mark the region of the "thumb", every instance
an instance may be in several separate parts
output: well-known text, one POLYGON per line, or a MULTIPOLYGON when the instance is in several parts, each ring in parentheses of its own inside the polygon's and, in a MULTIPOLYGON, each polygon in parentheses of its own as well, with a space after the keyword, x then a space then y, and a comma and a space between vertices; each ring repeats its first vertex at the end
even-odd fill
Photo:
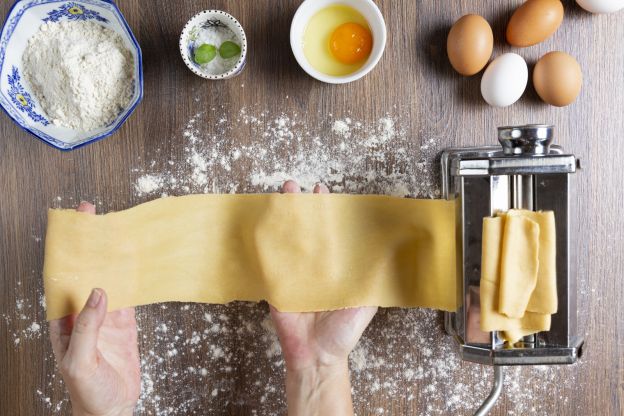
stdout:
POLYGON ((75 321, 68 349, 67 354, 71 356, 76 365, 84 369, 91 368, 95 369, 97 365, 97 342, 99 330, 103 323, 107 312, 107 300, 106 293, 101 289, 93 289, 84 307, 77 317, 75 321))

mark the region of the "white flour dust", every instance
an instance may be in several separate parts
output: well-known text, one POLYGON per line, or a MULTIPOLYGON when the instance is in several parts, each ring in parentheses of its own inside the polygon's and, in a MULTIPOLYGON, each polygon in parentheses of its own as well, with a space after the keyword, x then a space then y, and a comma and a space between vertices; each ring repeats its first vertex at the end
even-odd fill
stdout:
MULTIPOLYGON (((214 108, 191 118, 180 133, 185 140, 184 158, 158 162, 156 154, 145 169, 136 169, 135 195, 145 198, 203 192, 212 193, 269 192, 277 190, 286 179, 296 179, 307 192, 318 182, 326 183, 333 192, 370 193, 431 198, 439 197, 436 156, 441 147, 435 137, 415 144, 402 124, 400 114, 389 114, 377 120, 365 122, 350 116, 330 117, 324 125, 310 127, 299 114, 271 114, 265 110, 243 109, 234 117, 214 108), (216 120, 216 128, 204 128, 210 120, 216 120)), ((204 396, 217 399, 223 408, 229 404, 248 405, 256 415, 276 415, 284 410, 284 367, 279 344, 265 306, 237 303, 232 305, 190 306, 193 322, 205 320, 205 329, 171 331, 177 317, 172 312, 164 323, 169 343, 158 353, 143 355, 143 409, 156 409, 154 415, 176 415, 176 409, 203 414, 217 409, 201 409, 197 406, 204 396), (162 398, 162 392, 167 392, 167 398, 178 397, 181 385, 188 385, 198 378, 206 381, 206 388, 170 402, 162 398), (217 319, 216 315, 229 317, 227 324, 217 319), (172 387, 171 376, 177 381, 172 387)), ((416 415, 473 414, 490 391, 491 368, 463 362, 459 357, 452 339, 443 332, 438 311, 385 309, 380 311, 350 357, 354 405, 370 414, 393 414, 390 409, 375 407, 371 399, 388 402, 403 396, 416 415), (425 380, 426 387, 419 390, 410 387, 425 380)), ((576 383, 577 367, 517 367, 509 370, 504 393, 510 415, 549 414, 550 409, 543 408, 540 397, 557 393, 564 404, 568 400, 563 391, 576 383)), ((166 334, 156 331, 162 339, 166 334)))
MULTIPOLYGON (((165 416, 182 415, 219 415, 230 406, 253 409, 249 414, 262 415, 281 414, 285 408, 284 376, 285 368, 278 339, 268 313, 267 305, 237 302, 227 305, 213 305, 172 303, 139 308, 137 315, 141 356, 142 392, 136 414, 165 416), (194 326, 185 325, 182 319, 193 320, 194 326)), ((491 376, 491 368, 461 361, 451 338, 444 334, 437 311, 393 308, 380 310, 350 356, 352 391, 355 408, 366 409, 366 414, 393 414, 391 409, 375 407, 371 399, 388 403, 400 397, 418 414, 423 416, 472 414, 489 392, 491 376), (425 388, 415 389, 414 384, 424 382, 425 388)), ((568 400, 565 391, 576 387, 579 366, 555 367, 537 366, 508 368, 502 401, 506 400, 509 415, 549 415, 552 409, 544 408, 541 398, 554 394, 564 405, 568 400)), ((48 336, 43 318, 43 308, 18 298, 16 308, 20 312, 17 318, 3 317, 10 327, 21 328, 13 333, 14 348, 30 348, 36 343, 47 342, 48 336)), ((66 414, 69 404, 67 396, 52 397, 65 389, 57 373, 51 373, 44 384, 34 392, 50 414, 66 414)), ((51 352, 45 359, 47 368, 54 368, 51 352)))
MULTIPOLYGON (((205 192, 267 192, 277 190, 284 179, 297 179, 307 191, 321 180, 335 192, 378 193, 436 198, 439 194, 435 158, 440 146, 434 137, 415 144, 407 135, 399 114, 389 114, 379 119, 365 122, 350 116, 330 117, 323 126, 307 126, 304 118, 295 114, 270 114, 265 111, 246 109, 232 118, 216 109, 197 115, 182 126, 180 132, 185 146, 181 156, 163 158, 157 151, 147 162, 147 167, 134 169, 134 191, 137 196, 146 200, 161 196, 205 192), (210 120, 216 120, 216 131, 209 133, 205 127, 210 120)), ((284 387, 285 368, 279 343, 265 304, 235 302, 228 305, 215 305, 171 303, 137 308, 143 391, 136 414, 165 416, 182 415, 222 415, 225 409, 243 409, 244 414, 259 415, 283 414, 286 406, 284 387)), ((352 390, 355 407, 365 414, 393 415, 393 410, 380 405, 399 401, 413 413, 426 416, 472 414, 490 390, 491 368, 461 361, 451 338, 444 333, 439 312, 417 309, 381 309, 350 356, 352 390)), ((575 389, 580 365, 567 367, 519 367, 508 369, 503 397, 510 415, 548 415, 553 409, 544 407, 542 397, 555 395, 563 405, 568 402, 567 393, 575 389)), ((13 337, 13 348, 25 349, 47 340, 43 298, 38 292, 39 303, 17 299, 18 317, 3 316, 13 337)), ((66 414, 69 406, 60 377, 53 374, 35 391, 36 395, 50 414, 66 414)), ((52 203, 57 206, 76 205, 74 200, 59 198, 52 203)), ((50 350, 45 365, 52 369, 53 358, 50 350)), ((39 237, 33 236, 33 244, 41 244, 39 237)))
POLYGON ((138 196, 163 196, 193 193, 275 192, 286 179, 296 179, 304 190, 311 190, 318 181, 327 184, 332 192, 351 193, 366 193, 433 198, 439 195, 436 164, 436 137, 428 138, 424 143, 415 144, 399 121, 400 116, 389 114, 372 122, 355 121, 349 117, 329 119, 330 126, 308 126, 304 116, 296 114, 271 114, 267 111, 243 109, 234 118, 218 113, 219 109, 215 108, 191 118, 181 133, 185 139, 184 158, 167 160, 165 167, 154 158, 148 168, 136 169, 135 191, 138 196), (216 132, 208 132, 202 128, 210 119, 216 119, 216 132), (231 175, 232 170, 245 173, 243 177, 231 175))
MULTIPOLYGON (((40 353, 40 348, 35 348, 45 343, 48 347, 48 354, 43 357, 43 368, 55 369, 54 360, 48 338, 48 325, 45 320, 46 304, 42 286, 38 285, 32 295, 27 297, 18 296, 14 298, 14 314, 4 313, 0 315, 0 334, 5 327, 10 337, 6 345, 7 349, 12 347, 20 353, 30 357, 36 352, 40 353)), ((41 378, 42 384, 35 389, 34 395, 50 413, 61 414, 67 409, 68 399, 64 393, 59 399, 47 393, 54 390, 63 391, 62 381, 55 371, 41 378)), ((34 280, 38 283, 42 282, 40 273, 32 270, 30 274, 26 277, 16 279, 16 293, 23 293, 23 290, 30 290, 32 282, 23 285, 23 281, 34 280)), ((41 238, 37 236, 31 236, 36 245, 41 245, 41 238)))
POLYGON ((273 410, 285 407, 283 384, 284 362, 282 358, 279 342, 265 305, 237 302, 229 305, 171 304, 158 306, 162 319, 154 323, 154 315, 138 314, 139 340, 150 348, 141 354, 142 390, 138 413, 164 416, 186 414, 220 414, 230 405, 248 406, 254 410, 254 414, 272 414, 273 410), (193 328, 179 325, 180 315, 189 318, 196 323, 193 328))
MULTIPOLYGON (((22 298, 15 299, 15 315, 4 314, 0 315, 5 324, 9 329, 12 336, 12 344, 17 348, 31 340, 36 340, 40 339, 43 332, 42 326, 44 323, 40 320, 36 318, 40 311, 45 311, 45 298, 41 289, 36 292, 36 303, 30 299, 22 298)), ((22 285, 21 279, 16 282, 19 289, 22 285)), ((37 241, 37 237, 33 237, 38 244, 41 240, 37 241)))
MULTIPOLYGON (((372 395, 381 395, 384 401, 390 402, 404 396, 409 409, 413 405, 413 413, 423 416, 446 415, 472 415, 487 396, 491 387, 492 373, 491 367, 464 362, 459 357, 454 341, 443 331, 440 312, 422 309, 393 309, 381 309, 349 358, 352 373, 354 404, 377 414, 393 415, 392 409, 374 408, 369 400, 372 395), (417 382, 426 387, 418 389, 413 388, 417 382)), ((540 397, 557 393, 564 404, 569 399, 560 392, 576 385, 577 367, 557 367, 535 366, 508 368, 502 400, 508 401, 508 415, 550 415, 550 409, 543 407, 540 397), (530 386, 525 380, 531 380, 530 386)))

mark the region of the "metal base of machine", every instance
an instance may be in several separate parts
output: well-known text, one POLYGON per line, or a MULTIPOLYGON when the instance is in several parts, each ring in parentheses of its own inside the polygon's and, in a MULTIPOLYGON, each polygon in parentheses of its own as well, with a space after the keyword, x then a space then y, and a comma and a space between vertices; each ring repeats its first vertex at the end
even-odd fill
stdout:
POLYGON ((445 313, 445 328, 448 334, 453 336, 458 345, 460 357, 464 360, 482 364, 498 366, 523 365, 543 365, 566 364, 574 364, 582 355, 582 349, 584 342, 584 338, 576 336, 571 338, 567 346, 549 345, 536 346, 528 343, 524 346, 522 342, 512 347, 491 348, 491 344, 467 344, 458 336, 451 323, 455 318, 453 313, 445 313))

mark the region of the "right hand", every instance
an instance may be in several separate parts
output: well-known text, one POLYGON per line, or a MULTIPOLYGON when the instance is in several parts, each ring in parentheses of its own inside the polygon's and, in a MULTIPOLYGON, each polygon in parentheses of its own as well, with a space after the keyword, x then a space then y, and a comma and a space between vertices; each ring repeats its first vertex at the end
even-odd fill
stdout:
MULTIPOLYGON (((361 307, 322 312, 300 313, 281 312, 270 305, 271 316, 276 328, 286 363, 287 373, 287 398, 290 416, 307 415, 353 415, 348 364, 348 357, 377 311, 377 307, 361 307)), ((300 186, 294 181, 287 181, 282 188, 283 193, 300 193, 300 186)), ((317 185, 313 192, 317 194, 330 192, 324 185, 317 185)))

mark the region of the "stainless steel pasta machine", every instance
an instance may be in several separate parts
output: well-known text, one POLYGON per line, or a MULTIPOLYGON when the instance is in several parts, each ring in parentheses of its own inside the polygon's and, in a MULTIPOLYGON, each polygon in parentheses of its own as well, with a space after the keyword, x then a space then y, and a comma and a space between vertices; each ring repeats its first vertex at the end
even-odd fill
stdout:
POLYGON ((502 390, 504 374, 503 367, 510 365, 574 364, 582 354, 583 338, 577 334, 577 292, 576 271, 571 260, 575 258, 576 241, 573 235, 577 218, 576 206, 573 200, 574 174, 580 167, 580 162, 574 155, 566 154, 561 147, 552 145, 554 127, 549 125, 523 125, 497 128, 500 146, 449 149, 443 152, 441 159, 442 177, 442 198, 457 200, 457 236, 458 304, 462 305, 455 313, 445 313, 445 328, 458 344, 461 357, 465 360, 494 366, 494 384, 490 394, 475 415, 485 415, 490 411, 502 390), (526 337, 514 345, 505 344, 497 332, 486 333, 480 330, 480 304, 479 295, 482 229, 483 218, 509 209, 554 210, 556 222, 556 255, 558 310, 552 317, 551 330, 526 337))

